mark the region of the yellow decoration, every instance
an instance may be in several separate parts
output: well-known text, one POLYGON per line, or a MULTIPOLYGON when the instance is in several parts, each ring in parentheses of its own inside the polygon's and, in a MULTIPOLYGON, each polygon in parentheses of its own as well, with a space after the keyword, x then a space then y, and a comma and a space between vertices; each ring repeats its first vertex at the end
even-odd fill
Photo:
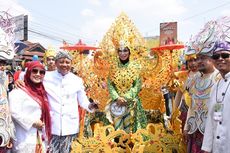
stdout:
POLYGON ((132 134, 128 134, 121 130, 117 130, 116 132, 113 126, 100 126, 100 124, 95 124, 94 136, 88 139, 84 138, 80 138, 73 141, 71 153, 99 153, 103 152, 110 153, 142 153, 146 152, 151 153, 170 153, 174 150, 181 153, 185 153, 185 150, 181 146, 181 134, 176 131, 174 133, 166 132, 162 124, 148 124, 147 129, 139 129, 136 133, 132 134), (118 141, 114 141, 116 137, 118 141), (130 145, 133 144, 133 148, 132 145, 130 145))
POLYGON ((193 55, 185 55, 185 60, 187 61, 192 59, 196 59, 196 54, 191 54, 193 55))
MULTIPOLYGON (((123 46, 128 46, 131 51, 130 63, 134 63, 132 66, 139 66, 138 71, 133 71, 133 73, 141 76, 142 84, 142 88, 139 96, 145 109, 154 110, 158 110, 163 114, 165 111, 164 99, 161 90, 162 85, 174 90, 181 83, 181 79, 178 83, 175 80, 176 77, 173 72, 177 70, 181 50, 174 50, 173 52, 166 50, 161 52, 153 51, 149 52, 145 41, 129 18, 125 13, 121 13, 105 35, 99 46, 100 50, 97 50, 94 54, 94 58, 90 59, 83 56, 78 52, 70 52, 73 56, 73 63, 74 69, 84 80, 88 96, 100 102, 99 109, 103 112, 106 104, 109 100, 109 93, 107 87, 107 78, 111 69, 112 73, 116 70, 116 64, 114 64, 118 59, 117 50, 120 46, 122 41, 123 46)), ((82 135, 72 143, 72 153, 84 153, 92 152, 96 153, 100 152, 115 153, 139 153, 146 152, 151 153, 155 152, 169 153, 174 149, 181 153, 185 152, 181 141, 182 136, 180 128, 181 123, 178 118, 179 112, 177 109, 172 115, 167 131, 162 124, 148 124, 147 129, 141 129, 134 133, 128 134, 121 130, 116 131, 112 125, 108 126, 102 126, 97 123, 95 124, 93 137, 86 138, 82 135), (115 143, 114 138, 119 137, 119 141, 115 143)), ((121 93, 130 86, 130 82, 126 82, 119 86, 121 93)), ((114 82, 121 77, 119 75, 113 78, 114 82)), ((126 77, 130 77, 130 80, 135 79, 134 76, 124 76, 126 77)))
POLYGON ((131 63, 129 64, 127 69, 127 67, 119 67, 118 64, 112 65, 111 66, 110 71, 111 81, 115 83, 118 90, 117 89, 119 95, 123 96, 128 92, 127 90, 131 88, 134 80, 138 79, 138 78, 140 74, 140 68, 138 69, 139 66, 133 62, 129 62, 131 63), (126 80, 122 79, 124 78, 122 77, 129 78, 126 80), (124 81, 121 82, 120 80, 124 80, 124 81))
POLYGON ((51 56, 55 57, 56 56, 56 52, 54 48, 50 46, 49 46, 47 50, 46 50, 44 55, 43 58, 44 63, 47 64, 47 57, 51 57, 51 56))
POLYGON ((107 78, 109 74, 110 69, 118 59, 117 49, 120 45, 120 40, 126 40, 130 43, 126 44, 130 47, 131 51, 130 62, 134 61, 140 68, 140 74, 142 82, 142 89, 139 95, 143 105, 144 109, 152 109, 159 110, 163 113, 165 111, 164 104, 164 99, 161 91, 161 87, 165 85, 169 85, 169 81, 172 77, 170 69, 171 59, 172 56, 172 69, 176 70, 178 63, 178 58, 181 52, 176 50, 172 53, 166 49, 164 52, 149 52, 146 46, 146 42, 132 22, 125 13, 121 13, 117 18, 108 31, 102 40, 99 46, 100 50, 96 51, 94 58, 90 60, 86 58, 80 59, 79 52, 73 52, 74 59, 73 61, 74 65, 74 69, 79 70, 79 64, 83 63, 82 67, 83 67, 82 71, 78 73, 83 77, 85 83, 88 88, 88 95, 94 99, 98 100, 100 103, 100 109, 104 110, 106 104, 109 99, 109 94, 107 88, 107 78), (121 35, 125 33, 125 36, 121 35))

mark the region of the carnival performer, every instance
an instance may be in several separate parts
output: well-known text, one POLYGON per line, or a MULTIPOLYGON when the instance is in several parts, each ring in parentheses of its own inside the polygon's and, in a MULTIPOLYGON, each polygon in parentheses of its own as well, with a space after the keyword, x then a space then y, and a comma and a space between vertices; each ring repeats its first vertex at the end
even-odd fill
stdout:
POLYGON ((7 93, 8 87, 8 78, 6 74, 5 69, 6 62, 4 59, 0 59, 0 111, 0 132, 0 153, 6 153, 8 149, 12 147, 12 141, 14 138, 14 128, 9 108, 7 93))
MULTIPOLYGON (((51 137, 51 126, 50 111, 48 102, 47 95, 42 82, 45 75, 45 69, 43 65, 38 61, 33 61, 29 63, 28 68, 24 77, 25 87, 23 88, 14 89, 9 95, 10 108, 15 125, 16 131, 16 140, 14 143, 13 152, 22 153, 32 153, 36 152, 36 144, 44 138, 49 141, 51 137)), ((45 153, 45 141, 41 145, 45 153)))
POLYGON ((229 27, 230 21, 230 17, 225 17, 220 19, 219 19, 217 23, 220 23, 217 38, 218 36, 218 42, 217 40, 216 45, 212 59, 213 57, 215 67, 220 71, 221 77, 214 85, 210 94, 209 105, 209 110, 206 122, 204 137, 202 148, 207 153, 230 153, 230 148, 229 144, 230 138, 230 134, 229 130, 230 126, 230 122, 229 118, 230 114, 230 76, 230 41, 229 37, 230 33, 229 27))
POLYGON ((212 53, 211 52, 206 52, 200 51, 197 55, 198 69, 200 73, 200 75, 196 75, 193 80, 190 87, 189 92, 192 99, 191 98, 191 103, 188 111, 186 123, 184 128, 184 132, 187 136, 188 133, 188 153, 198 153, 202 152, 201 149, 205 127, 205 121, 207 117, 208 107, 208 101, 210 97, 210 92, 213 85, 216 81, 218 77, 218 70, 215 69, 211 58, 212 53))
POLYGON ((180 83, 180 85, 176 94, 175 101, 174 109, 175 111, 178 107, 180 109, 181 113, 180 118, 182 122, 182 131, 183 131, 185 123, 187 116, 188 106, 189 106, 191 102, 191 98, 189 95, 189 88, 191 85, 192 79, 199 73, 197 67, 196 55, 196 51, 190 46, 188 46, 185 52, 185 56, 186 64, 188 70, 176 72, 175 74, 178 78, 180 83))
POLYGON ((43 61, 46 66, 47 71, 52 71, 56 70, 55 59, 56 54, 55 50, 50 47, 51 48, 48 48, 45 52, 44 56, 43 57, 43 61))
POLYGON ((215 47, 215 28, 216 22, 211 21, 206 23, 204 27, 198 35, 196 36, 194 49, 197 51, 197 58, 198 70, 200 74, 195 76, 191 83, 191 85, 188 90, 191 97, 191 104, 190 104, 184 129, 184 133, 187 138, 188 143, 187 152, 190 153, 202 153, 201 146, 202 146, 203 136, 205 129, 205 122, 207 117, 208 107, 208 101, 210 97, 210 92, 213 85, 218 79, 219 72, 215 68, 212 61, 212 54, 215 47))
POLYGON ((8 78, 6 74, 6 64, 8 60, 12 60, 15 54, 14 45, 14 29, 12 21, 9 17, 10 16, 8 13, 1 11, 0 14, 0 23, 6 23, 0 25, 0 153, 4 153, 8 152, 11 147, 12 149, 12 142, 15 138, 14 131, 15 131, 10 112, 7 93, 8 87, 8 78))
POLYGON ((140 67, 135 61, 130 61, 131 48, 124 42, 121 41, 120 45, 117 49, 118 59, 117 63, 111 66, 108 78, 108 87, 110 95, 111 101, 107 104, 106 109, 106 115, 109 120, 114 126, 116 130, 119 129, 126 131, 128 133, 135 132, 139 129, 145 128, 147 124, 147 119, 141 102, 138 96, 138 94, 141 90, 140 67))

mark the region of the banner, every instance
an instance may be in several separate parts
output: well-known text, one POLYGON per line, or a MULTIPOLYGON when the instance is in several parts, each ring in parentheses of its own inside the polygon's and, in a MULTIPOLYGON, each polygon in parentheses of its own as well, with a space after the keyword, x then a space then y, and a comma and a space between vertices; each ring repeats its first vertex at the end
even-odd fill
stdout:
POLYGON ((167 22, 165 23, 160 23, 160 46, 172 44, 176 44, 177 42, 177 22, 167 22))
POLYGON ((20 16, 13 17, 13 19, 15 26, 15 31, 14 29, 15 35, 15 40, 17 40, 26 41, 28 38, 28 16, 26 15, 18 15, 20 16))

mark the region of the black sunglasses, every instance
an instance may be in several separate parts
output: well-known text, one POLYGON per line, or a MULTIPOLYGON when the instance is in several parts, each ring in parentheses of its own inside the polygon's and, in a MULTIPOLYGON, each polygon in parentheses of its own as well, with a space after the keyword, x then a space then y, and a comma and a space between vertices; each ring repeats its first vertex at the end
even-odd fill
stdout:
POLYGON ((214 54, 212 57, 212 59, 217 60, 221 57, 223 59, 229 58, 230 56, 230 54, 226 53, 221 53, 219 54, 214 54))
POLYGON ((30 71, 34 74, 37 74, 39 72, 40 75, 45 75, 45 70, 32 69, 32 71, 30 71))

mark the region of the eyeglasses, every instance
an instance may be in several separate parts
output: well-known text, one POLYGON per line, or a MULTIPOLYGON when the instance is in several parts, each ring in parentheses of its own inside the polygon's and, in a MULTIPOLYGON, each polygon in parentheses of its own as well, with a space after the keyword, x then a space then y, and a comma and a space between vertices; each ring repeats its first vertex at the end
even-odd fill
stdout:
POLYGON ((45 70, 32 69, 31 73, 32 72, 34 74, 38 74, 38 71, 40 75, 45 75, 45 70))
POLYGON ((214 54, 212 57, 212 59, 216 60, 220 59, 221 56, 222 59, 226 59, 230 57, 230 54, 226 53, 223 53, 219 54, 214 54))

